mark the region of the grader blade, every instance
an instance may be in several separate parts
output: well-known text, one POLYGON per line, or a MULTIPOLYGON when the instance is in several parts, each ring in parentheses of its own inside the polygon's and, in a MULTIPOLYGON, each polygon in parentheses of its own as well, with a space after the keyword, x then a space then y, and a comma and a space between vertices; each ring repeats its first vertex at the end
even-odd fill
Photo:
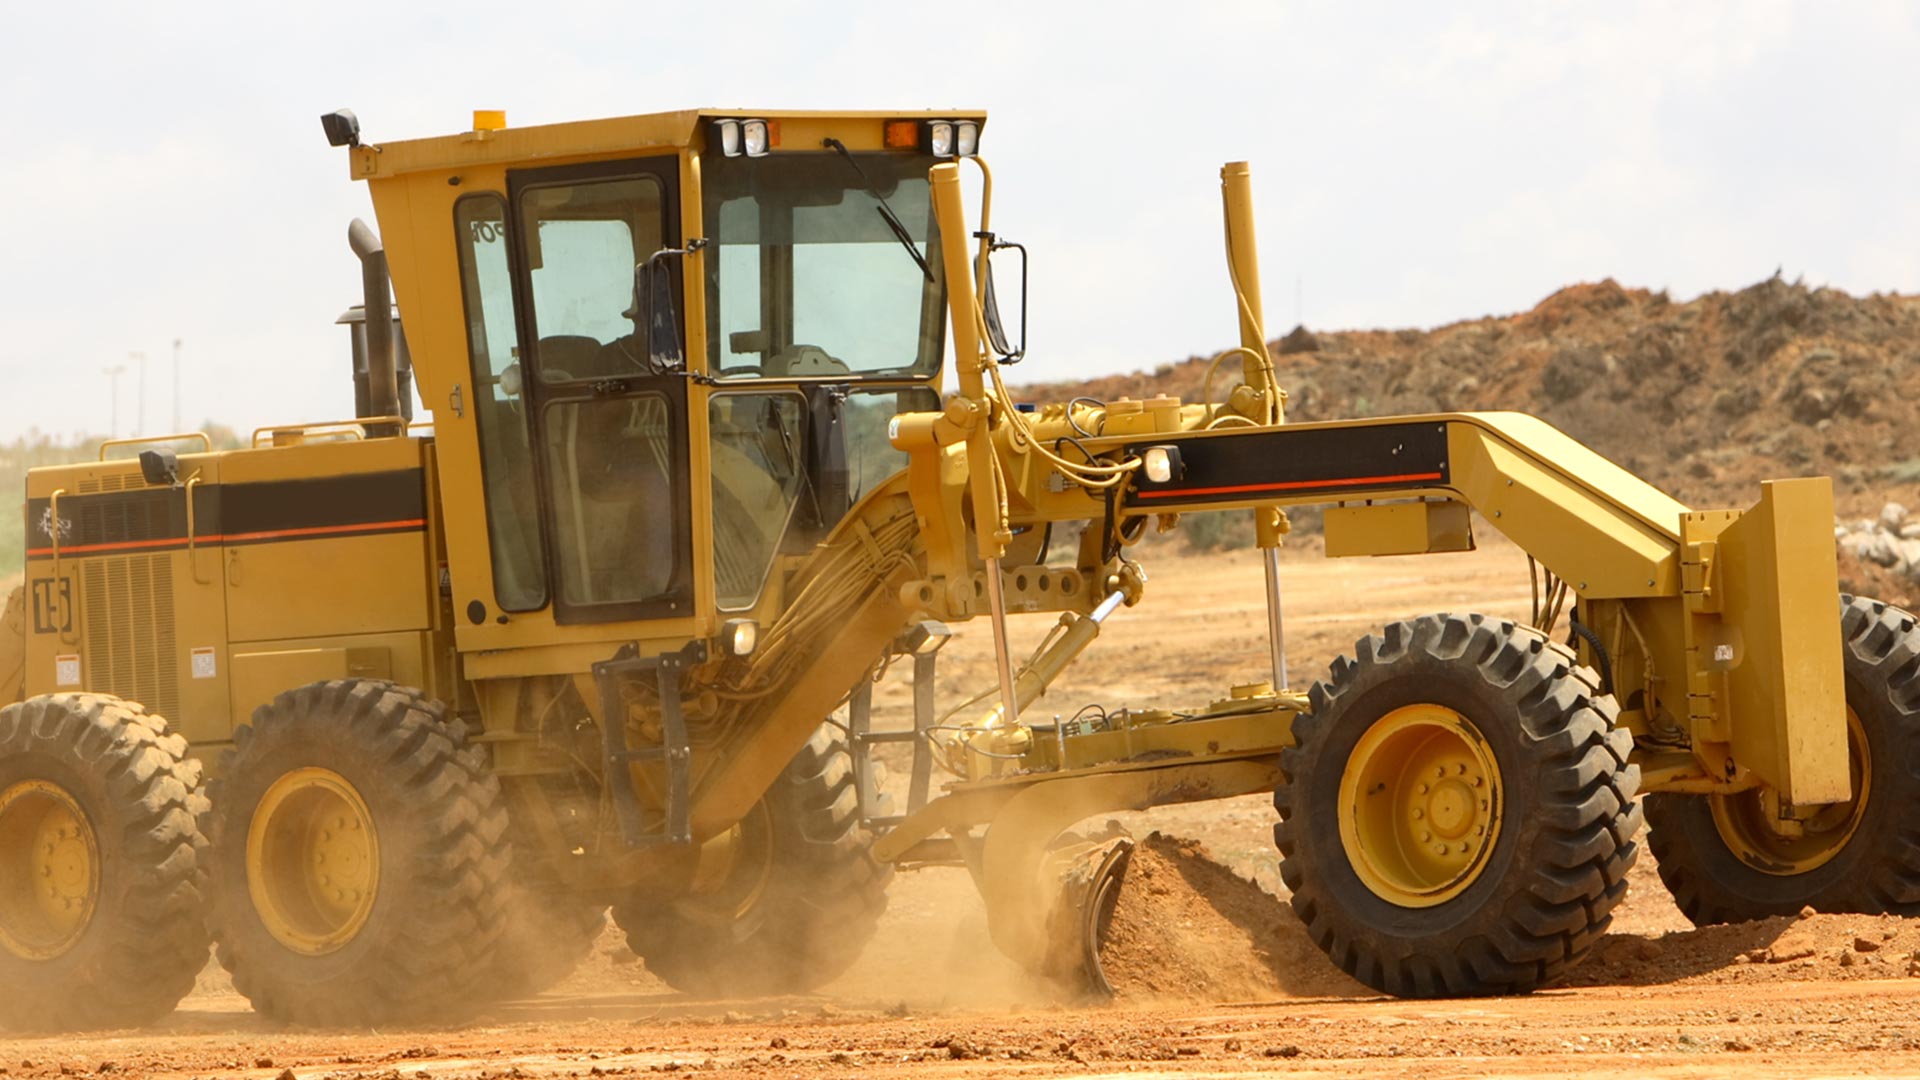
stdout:
MULTIPOLYGON (((990 936, 1002 952, 1031 971, 1078 984, 1097 993, 1107 990, 1096 956, 1100 936, 1117 900, 1132 842, 1120 835, 1060 844, 1056 839, 1071 826, 1099 814, 1271 791, 1279 776, 1271 757, 1071 775, 1031 783, 991 809, 984 819, 964 823, 949 819, 947 827, 958 838, 972 835, 970 825, 986 824, 985 838, 969 862, 986 905, 990 936)), ((887 859, 903 836, 884 839, 875 854, 887 859)), ((930 820, 940 820, 943 802, 966 798, 956 794, 929 805, 930 820)))

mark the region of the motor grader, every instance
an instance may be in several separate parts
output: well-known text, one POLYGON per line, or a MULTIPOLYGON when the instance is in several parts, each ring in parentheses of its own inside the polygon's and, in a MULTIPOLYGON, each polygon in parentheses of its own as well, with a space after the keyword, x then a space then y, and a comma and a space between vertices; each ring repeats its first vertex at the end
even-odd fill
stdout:
POLYGON ((1643 814, 1663 878, 1696 923, 1799 911, 1910 911, 1920 906, 1919 633, 1906 612, 1838 594, 1828 480, 1775 480, 1748 510, 1691 511, 1537 419, 1497 412, 1290 424, 1262 320, 1247 167, 1222 169, 1223 223, 1239 344, 1216 358, 1201 400, 1021 402, 1003 374, 1024 352, 1024 249, 994 234, 980 113, 701 110, 514 129, 487 112, 462 134, 374 144, 345 110, 322 120, 371 194, 380 229, 349 230, 363 269, 355 418, 261 428, 246 448, 217 452, 184 436, 108 444, 98 461, 28 474, 26 568, 1 640, 0 816, 0 1023, 54 1028, 145 1023, 172 1010, 214 947, 238 989, 270 1017, 322 1026, 445 1020, 551 980, 588 946, 609 909, 651 971, 688 992, 786 992, 820 985, 846 968, 874 929, 894 869, 959 864, 979 883, 995 944, 1030 968, 1098 989, 1100 939, 1126 869, 1127 839, 1068 832, 1108 811, 1265 792, 1275 799, 1281 872, 1313 941, 1364 984, 1407 997, 1521 992, 1551 982, 1591 949, 1625 890, 1643 814), (1188 513, 1251 514, 1264 571, 1271 670, 1191 707, 1110 701, 1041 721, 1035 703, 1113 613, 1152 592, 1134 541, 1188 513), (1278 548, 1303 504, 1322 504, 1329 556, 1399 556, 1470 549, 1477 521, 1523 548, 1537 592, 1528 623, 1446 611, 1388 624, 1302 693, 1286 670, 1278 548), (990 624, 997 678, 968 701, 937 702, 933 674, 954 622, 990 624), (876 716, 872 686, 896 662, 913 676, 912 716, 876 716), (1058 616, 1030 656, 1009 644, 1010 616, 1058 616), (410 423, 397 387, 406 355, 432 423, 410 423), (910 776, 890 797, 874 755, 889 742, 910 776), (970 222, 961 175, 971 169, 980 197, 970 222))

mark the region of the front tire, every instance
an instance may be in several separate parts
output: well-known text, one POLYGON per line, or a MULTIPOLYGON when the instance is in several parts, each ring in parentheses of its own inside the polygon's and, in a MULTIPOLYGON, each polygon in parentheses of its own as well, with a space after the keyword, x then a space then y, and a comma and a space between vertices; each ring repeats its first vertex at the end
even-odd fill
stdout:
POLYGON ((200 763, 187 757, 187 743, 141 706, 104 695, 68 693, 33 698, 0 710, 0 988, 0 1028, 68 1030, 145 1025, 167 1016, 190 990, 208 955, 201 900, 200 763))
POLYGON ((1275 838, 1293 905, 1315 943, 1343 970, 1371 987, 1405 998, 1526 992, 1551 982, 1578 961, 1607 928, 1636 854, 1638 768, 1627 763, 1632 738, 1614 727, 1616 705, 1567 651, 1530 628, 1478 615, 1442 614, 1389 625, 1382 635, 1362 639, 1311 692, 1311 712, 1294 720, 1295 746, 1282 751, 1275 838))
POLYGON ((503 924, 510 848, 505 838, 507 819, 498 783, 465 748, 465 727, 420 692, 373 680, 340 680, 291 689, 256 711, 251 726, 240 728, 212 800, 214 929, 220 961, 258 1012, 276 1019, 315 1026, 354 1026, 461 1019, 498 996, 486 977, 503 924))
POLYGON ((1661 877, 1683 913, 1697 925, 1750 921, 1812 908, 1829 913, 1920 914, 1920 800, 1920 627, 1914 615, 1872 599, 1842 596, 1840 608, 1853 799, 1815 813, 1797 837, 1784 836, 1767 826, 1764 792, 1757 790, 1722 796, 1655 794, 1647 796, 1648 842, 1661 877))
POLYGON ((678 990, 709 996, 795 993, 812 990, 846 972, 870 940, 885 909, 890 870, 872 858, 873 835, 859 824, 850 747, 839 727, 822 725, 739 829, 739 853, 727 878, 710 890, 665 903, 631 901, 614 906, 614 918, 650 971, 678 990))

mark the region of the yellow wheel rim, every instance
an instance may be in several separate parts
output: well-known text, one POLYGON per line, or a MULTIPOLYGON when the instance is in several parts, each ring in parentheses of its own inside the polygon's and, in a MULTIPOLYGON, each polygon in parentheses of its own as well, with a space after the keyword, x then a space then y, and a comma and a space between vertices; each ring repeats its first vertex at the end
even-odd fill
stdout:
POLYGON ((287 948, 305 955, 324 955, 345 946, 365 926, 378 893, 379 845, 371 814, 357 790, 339 774, 320 768, 303 768, 283 775, 271 785, 258 804, 247 837, 247 880, 252 903, 269 933, 287 948))
POLYGON ((28 960, 49 960, 64 954, 84 935, 99 900, 101 862, 93 827, 77 801, 64 789, 43 779, 18 782, 0 793, 0 947, 28 960))
POLYGON ((1339 833, 1350 864, 1364 884, 1378 897, 1401 907, 1422 908, 1441 904, 1467 889, 1478 877, 1499 834, 1504 799, 1501 774, 1481 733, 1459 713, 1439 705, 1421 704, 1399 708, 1378 719, 1362 736, 1342 771, 1339 799, 1339 833))
POLYGON ((1860 720, 1852 708, 1848 708, 1848 745, 1852 800, 1830 804, 1800 824, 1799 835, 1791 835, 1774 824, 1778 819, 1778 797, 1762 788, 1709 798, 1712 819, 1727 848, 1747 866, 1779 877, 1807 873, 1827 863, 1841 851, 1856 833, 1871 794, 1871 759, 1860 720))

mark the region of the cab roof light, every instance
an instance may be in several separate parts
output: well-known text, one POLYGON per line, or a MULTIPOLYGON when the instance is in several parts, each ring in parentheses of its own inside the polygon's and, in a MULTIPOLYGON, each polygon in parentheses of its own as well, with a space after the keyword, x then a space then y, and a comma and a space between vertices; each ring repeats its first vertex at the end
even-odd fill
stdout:
POLYGON ((914 149, 918 147, 920 139, 919 126, 917 122, 912 120, 891 120, 884 124, 883 145, 889 149, 914 149))
POLYGON ((922 125, 919 144, 922 151, 937 157, 944 158, 977 156, 980 123, 976 120, 928 120, 922 125))
POLYGON ((932 120, 925 123, 923 149, 934 157, 945 158, 953 155, 954 127, 952 121, 932 120))
POLYGON ((743 150, 748 157, 764 156, 770 149, 780 146, 779 123, 762 119, 746 119, 741 121, 743 150))

